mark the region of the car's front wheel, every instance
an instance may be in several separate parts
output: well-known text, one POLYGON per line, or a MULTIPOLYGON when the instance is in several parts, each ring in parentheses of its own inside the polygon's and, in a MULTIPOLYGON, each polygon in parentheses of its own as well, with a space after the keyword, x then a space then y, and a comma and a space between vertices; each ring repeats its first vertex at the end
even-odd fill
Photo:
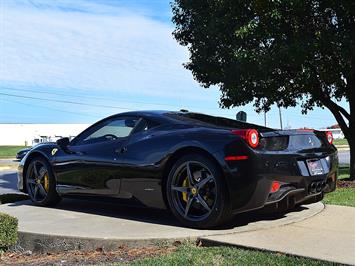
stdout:
POLYGON ((56 186, 55 179, 50 166, 48 162, 44 158, 40 157, 35 157, 37 158, 32 159, 27 170, 26 175, 26 185, 28 194, 30 198, 36 205, 43 206, 51 206, 55 205, 60 201, 60 197, 56 191, 56 186))
POLYGON ((183 157, 176 162, 173 166, 168 177, 166 190, 168 203, 172 212, 184 225, 195 228, 210 228, 218 225, 227 220, 231 217, 230 205, 228 195, 226 184, 222 174, 215 162, 205 156, 198 154, 191 154, 183 157))

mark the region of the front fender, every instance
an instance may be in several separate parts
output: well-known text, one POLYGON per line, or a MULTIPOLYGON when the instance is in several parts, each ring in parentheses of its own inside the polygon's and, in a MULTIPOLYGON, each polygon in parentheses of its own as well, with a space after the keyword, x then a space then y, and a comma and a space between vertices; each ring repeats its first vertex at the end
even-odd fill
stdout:
POLYGON ((26 192, 26 186, 24 186, 24 183, 28 166, 33 158, 40 156, 44 157, 52 166, 52 161, 54 156, 52 154, 52 150, 57 147, 53 145, 49 145, 51 146, 40 146, 30 150, 20 162, 18 167, 18 171, 17 178, 18 178, 17 187, 19 191, 26 192))

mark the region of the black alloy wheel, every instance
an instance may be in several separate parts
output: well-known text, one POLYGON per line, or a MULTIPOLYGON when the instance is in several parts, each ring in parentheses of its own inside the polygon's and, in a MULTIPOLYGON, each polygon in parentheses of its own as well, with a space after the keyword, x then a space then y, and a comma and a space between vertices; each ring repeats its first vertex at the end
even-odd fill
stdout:
POLYGON ((36 205, 43 206, 49 206, 57 204, 60 200, 60 198, 56 191, 55 186, 55 180, 53 175, 49 163, 45 159, 41 157, 33 158, 30 163, 26 173, 26 185, 28 194, 30 198, 36 205))
POLYGON ((230 218, 230 214, 226 186, 222 175, 216 164, 210 159, 198 154, 194 155, 189 155, 185 156, 176 162, 172 169, 168 178, 167 187, 167 196, 170 208, 175 216, 184 224, 190 227, 199 228, 207 228, 215 226, 230 218))

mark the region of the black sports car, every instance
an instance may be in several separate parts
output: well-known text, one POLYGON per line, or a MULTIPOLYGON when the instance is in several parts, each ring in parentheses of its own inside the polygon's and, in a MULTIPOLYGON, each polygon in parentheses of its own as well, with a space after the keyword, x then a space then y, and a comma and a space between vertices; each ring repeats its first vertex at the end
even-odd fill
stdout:
POLYGON ((56 144, 40 144, 29 151, 20 163, 18 177, 18 188, 22 191, 27 192, 34 203, 42 206, 55 205, 63 197, 88 196, 86 197, 130 199, 134 202, 150 207, 168 209, 186 226, 198 228, 209 228, 225 222, 235 214, 261 208, 288 209, 298 205, 321 201, 325 192, 334 191, 337 177, 338 159, 336 148, 332 144, 332 133, 302 130, 282 131, 224 118, 189 112, 148 111, 120 113, 104 119, 89 127, 71 141, 66 138, 58 140, 56 144))

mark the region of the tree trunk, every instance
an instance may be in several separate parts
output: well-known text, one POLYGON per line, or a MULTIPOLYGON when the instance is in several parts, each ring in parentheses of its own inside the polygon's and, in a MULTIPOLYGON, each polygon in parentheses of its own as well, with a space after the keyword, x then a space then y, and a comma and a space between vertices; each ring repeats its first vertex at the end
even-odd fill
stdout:
POLYGON ((322 97, 323 102, 322 102, 331 112, 334 116, 345 136, 349 144, 350 152, 350 180, 355 181, 355 125, 355 109, 355 102, 349 101, 350 111, 346 116, 348 120, 349 124, 348 126, 345 120, 344 121, 343 113, 346 113, 346 110, 342 109, 339 108, 339 106, 326 97, 322 97))
POLYGON ((355 181, 355 134, 352 134, 355 125, 355 121, 352 121, 355 119, 350 119, 349 123, 349 127, 346 131, 346 129, 342 129, 346 139, 347 139, 349 145, 350 151, 350 174, 349 178, 351 181, 355 181))
POLYGON ((350 111, 352 111, 352 116, 350 117, 349 124, 349 130, 347 138, 349 144, 350 150, 350 180, 355 181, 355 113, 354 111, 355 103, 350 101, 349 103, 350 105, 350 111))
MULTIPOLYGON (((355 97, 354 90, 349 100, 349 107, 350 111, 349 124, 348 139, 347 139, 349 144, 350 150, 350 180, 355 181, 355 97)), ((355 83, 354 82, 354 79, 353 78, 351 84, 355 83)), ((354 86, 350 87, 353 88, 354 86)))
POLYGON ((348 140, 350 149, 350 179, 351 181, 355 181, 355 137, 352 137, 354 138, 348 140))

